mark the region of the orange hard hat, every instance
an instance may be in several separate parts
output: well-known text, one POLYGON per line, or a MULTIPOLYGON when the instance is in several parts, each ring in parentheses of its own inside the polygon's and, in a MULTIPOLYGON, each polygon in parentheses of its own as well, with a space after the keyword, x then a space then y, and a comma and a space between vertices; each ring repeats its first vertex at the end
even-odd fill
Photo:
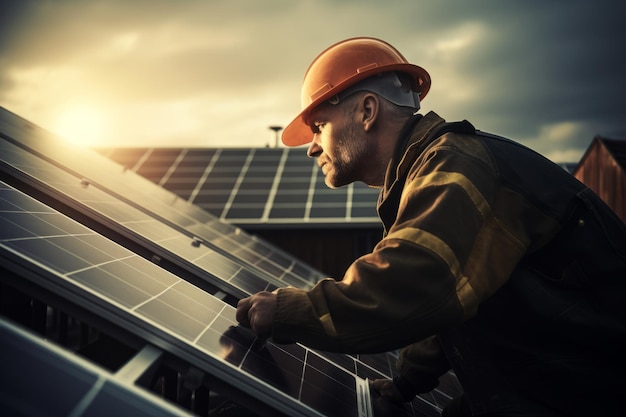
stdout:
POLYGON ((284 130, 282 136, 282 142, 288 146, 297 146, 312 142, 313 134, 307 122, 308 115, 315 107, 349 87, 371 76, 385 72, 399 72, 406 73, 414 77, 415 82, 413 87, 419 94, 420 101, 425 97, 430 88, 431 82, 429 74, 421 67, 409 63, 399 51, 389 44, 379 39, 366 37, 347 39, 332 45, 319 54, 312 62, 305 74, 301 94, 301 106, 302 110, 297 116, 284 130))

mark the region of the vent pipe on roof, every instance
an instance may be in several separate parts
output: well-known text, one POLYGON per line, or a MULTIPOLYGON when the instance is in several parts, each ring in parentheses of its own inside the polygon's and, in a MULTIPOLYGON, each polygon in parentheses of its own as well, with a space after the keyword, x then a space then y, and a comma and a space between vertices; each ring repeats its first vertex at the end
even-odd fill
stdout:
POLYGON ((282 126, 274 125, 268 127, 272 130, 275 132, 275 139, 274 148, 277 148, 279 144, 279 137, 280 137, 279 133, 283 128, 282 126))

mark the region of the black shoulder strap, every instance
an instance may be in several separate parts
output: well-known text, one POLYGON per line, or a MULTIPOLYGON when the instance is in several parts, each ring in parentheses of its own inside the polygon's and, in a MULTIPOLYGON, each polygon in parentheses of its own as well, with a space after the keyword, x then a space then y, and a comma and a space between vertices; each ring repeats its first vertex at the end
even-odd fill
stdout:
POLYGON ((456 122, 449 122, 445 123, 440 127, 431 132, 429 139, 433 139, 441 136, 445 134, 450 132, 462 134, 476 134, 476 130, 474 126, 467 120, 456 122))

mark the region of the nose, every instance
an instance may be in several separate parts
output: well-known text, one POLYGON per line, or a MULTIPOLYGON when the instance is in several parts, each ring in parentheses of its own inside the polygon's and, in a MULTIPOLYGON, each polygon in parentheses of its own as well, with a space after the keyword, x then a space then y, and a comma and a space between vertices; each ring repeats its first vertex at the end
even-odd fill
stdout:
POLYGON ((322 153, 322 149, 318 142, 318 135, 314 134, 313 140, 310 144, 308 149, 307 152, 308 157, 313 158, 317 157, 322 153))

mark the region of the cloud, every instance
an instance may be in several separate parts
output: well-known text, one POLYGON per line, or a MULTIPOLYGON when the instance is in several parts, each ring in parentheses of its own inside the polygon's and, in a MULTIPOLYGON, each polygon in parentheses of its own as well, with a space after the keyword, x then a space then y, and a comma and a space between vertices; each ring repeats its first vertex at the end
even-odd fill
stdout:
POLYGON ((502 3, 496 0, 418 2, 400 0, 391 5, 371 0, 269 1, 237 0, 227 2, 147 0, 86 0, 26 1, 4 9, 0 47, 0 105, 51 129, 68 111, 80 105, 102 112, 104 136, 111 146, 134 144, 141 146, 183 144, 190 146, 263 146, 274 138, 267 126, 287 123, 299 110, 299 87, 308 63, 331 43, 353 36, 376 36, 391 42, 411 61, 429 70, 434 83, 422 109, 435 111, 449 120, 468 119, 481 129, 511 137, 546 154, 569 157, 582 152, 596 134, 626 135, 624 119, 626 76, 623 18, 626 7, 622 1, 601 1, 601 5, 583 0, 502 3), (575 126, 559 139, 555 133, 565 126, 575 126))

